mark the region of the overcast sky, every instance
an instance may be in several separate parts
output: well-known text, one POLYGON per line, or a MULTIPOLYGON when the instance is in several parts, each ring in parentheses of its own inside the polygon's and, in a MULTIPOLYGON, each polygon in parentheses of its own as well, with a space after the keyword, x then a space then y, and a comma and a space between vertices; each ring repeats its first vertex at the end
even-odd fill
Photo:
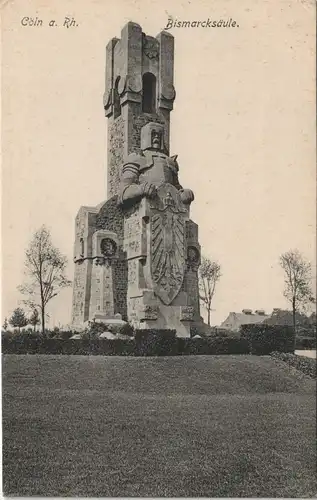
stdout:
MULTIPOLYGON (((74 219, 81 204, 94 206, 106 199, 106 162, 107 124, 102 103, 104 88, 105 46, 112 37, 119 37, 122 26, 130 20, 139 23, 147 34, 155 36, 164 28, 169 18, 194 21, 235 19, 240 28, 175 28, 169 31, 175 36, 175 84, 177 96, 171 119, 171 154, 178 154, 181 184, 195 191, 195 199, 191 209, 191 218, 199 224, 199 236, 203 254, 220 262, 223 274, 217 290, 213 306, 212 322, 217 325, 232 311, 262 308, 269 312, 275 307, 287 307, 282 294, 283 278, 278 262, 280 253, 296 247, 311 261, 315 258, 315 7, 313 1, 255 0, 188 1, 174 0, 117 0, 39 1, 11 0, 2 8, 2 158, 3 162, 2 249, 2 268, 3 316, 10 315, 21 297, 15 288, 22 282, 25 249, 34 231, 44 223, 51 229, 53 241, 69 259, 68 277, 73 278, 74 219), (41 27, 21 26, 21 19, 25 16, 44 20, 41 27), (79 26, 68 28, 62 26, 65 16, 74 17, 79 26), (47 26, 52 18, 60 25, 55 27, 47 26)), ((52 326, 70 323, 72 290, 67 290, 55 299, 50 308, 52 326)))

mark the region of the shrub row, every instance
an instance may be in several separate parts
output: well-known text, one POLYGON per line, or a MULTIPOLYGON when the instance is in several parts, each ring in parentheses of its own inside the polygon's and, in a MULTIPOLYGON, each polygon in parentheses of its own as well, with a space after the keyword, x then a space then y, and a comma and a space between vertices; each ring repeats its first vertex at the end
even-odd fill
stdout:
POLYGON ((200 338, 195 339, 191 338, 177 338, 174 330, 159 331, 147 330, 138 330, 135 337, 136 343, 140 355, 206 355, 229 354, 249 354, 247 342, 243 339, 218 337, 200 338))
POLYGON ((137 330, 134 340, 123 340, 119 339, 113 340, 95 338, 76 340, 71 340, 43 338, 32 338, 15 336, 11 338, 6 337, 2 338, 2 352, 5 354, 62 354, 93 355, 110 355, 143 356, 193 355, 240 354, 249 354, 247 342, 243 339, 217 337, 205 339, 188 339, 176 338, 176 332, 172 330, 158 331, 137 330))
POLYGON ((87 339, 76 340, 70 339, 66 340, 53 338, 23 338, 14 339, 2 338, 2 354, 46 354, 85 355, 134 355, 135 346, 133 341, 100 339, 87 339))
POLYGON ((315 349, 316 347, 316 338, 296 338, 296 349, 315 349))
POLYGON ((240 326, 241 339, 246 340, 250 353, 260 355, 267 355, 274 351, 281 352, 294 352, 294 332, 293 328, 289 326, 279 325, 253 324, 240 326))
POLYGON ((47 339, 55 338, 65 340, 69 339, 77 332, 70 330, 61 330, 57 329, 51 330, 45 330, 44 334, 38 330, 34 331, 33 329, 23 330, 19 331, 16 329, 12 331, 1 331, 2 340, 4 338, 12 339, 13 338, 17 339, 26 338, 36 338, 34 339, 43 338, 49 338, 47 339))
MULTIPOLYGON (((247 354, 266 355, 272 352, 294 352, 293 331, 291 327, 285 326, 255 325, 244 325, 241 334, 241 338, 236 338, 219 336, 203 338, 189 339, 176 338, 176 330, 136 330, 135 337, 127 340, 117 339, 113 340, 101 339, 94 335, 85 336, 82 340, 69 339, 69 332, 61 338, 50 338, 49 336, 17 334, 13 335, 2 335, 2 353, 29 354, 52 354, 117 355, 144 356, 206 354, 247 354)), ((296 339, 296 349, 308 349, 314 347, 314 339, 296 339)))
POLYGON ((277 359, 285 362, 296 369, 313 378, 316 378, 316 359, 300 356, 294 354, 277 352, 271 352, 271 356, 277 359))

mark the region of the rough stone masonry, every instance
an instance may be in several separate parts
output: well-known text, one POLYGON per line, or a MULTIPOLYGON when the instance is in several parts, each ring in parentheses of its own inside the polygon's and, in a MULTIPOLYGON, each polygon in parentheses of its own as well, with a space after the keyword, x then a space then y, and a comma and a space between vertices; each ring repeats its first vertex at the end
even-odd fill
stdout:
POLYGON ((107 200, 96 207, 81 207, 76 217, 74 255, 75 272, 73 289, 72 324, 74 329, 80 329, 89 321, 103 321, 119 316, 137 328, 175 329, 179 337, 189 337, 191 326, 201 323, 199 305, 198 274, 201 253, 198 238, 198 226, 190 218, 190 205, 195 198, 191 189, 185 189, 180 185, 177 155, 170 157, 170 117, 175 97, 173 81, 174 49, 174 37, 165 30, 155 37, 146 35, 138 24, 129 22, 122 30, 120 39, 114 38, 107 44, 104 104, 105 115, 108 119, 107 180, 107 200))

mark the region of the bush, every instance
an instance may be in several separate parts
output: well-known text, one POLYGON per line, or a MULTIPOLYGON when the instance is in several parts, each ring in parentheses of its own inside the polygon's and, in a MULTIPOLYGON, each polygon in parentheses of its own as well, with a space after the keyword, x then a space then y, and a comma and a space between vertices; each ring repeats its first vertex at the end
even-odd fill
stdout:
POLYGON ((133 337, 135 333, 134 328, 128 323, 125 324, 120 327, 120 328, 118 333, 121 335, 125 335, 131 337, 133 337))
POLYGON ((206 355, 229 354, 249 354, 248 342, 243 339, 225 337, 187 338, 176 338, 176 330, 138 330, 136 333, 136 345, 137 355, 206 355))
POLYGON ((248 343, 245 339, 215 337, 194 339, 190 338, 176 338, 176 330, 137 330, 134 340, 108 339, 101 339, 94 335, 84 337, 80 340, 44 337, 39 335, 35 336, 29 335, 2 336, 2 353, 7 354, 41 354, 108 355, 158 356, 177 355, 205 355, 228 354, 249 354, 248 343))
POLYGON ((160 329, 145 329, 143 330, 135 330, 136 354, 140 356, 148 356, 169 355, 176 354, 177 351, 176 346, 176 330, 160 329))
POLYGON ((272 351, 271 356, 277 359, 285 362, 296 369, 313 378, 316 378, 316 359, 310 358, 289 353, 273 352, 272 351))
POLYGON ((90 322, 86 337, 89 338, 98 337, 102 333, 108 331, 116 335, 118 334, 127 336, 132 337, 134 336, 134 330, 132 326, 128 323, 123 324, 111 324, 109 325, 105 323, 101 322, 90 322))
POLYGON ((316 338, 316 326, 313 325, 308 328, 308 327, 297 326, 296 330, 297 336, 298 338, 302 337, 306 338, 307 337, 312 338, 316 338))
POLYGON ((6 340, 13 341, 18 343, 22 343, 25 339, 36 339, 42 337, 42 336, 43 335, 38 332, 34 332, 33 330, 30 330, 30 332, 21 332, 16 331, 8 332, 10 331, 2 332, 2 340, 6 340))
POLYGON ((86 333, 87 334, 86 336, 87 338, 91 338, 95 336, 97 337, 102 333, 106 331, 111 331, 111 328, 107 325, 104 323, 100 322, 96 322, 92 321, 94 322, 89 322, 89 326, 86 333))
POLYGON ((48 338, 16 338, 14 339, 2 338, 2 350, 3 354, 49 354, 54 355, 58 354, 73 355, 133 355, 135 348, 134 342, 127 340, 89 339, 74 340, 70 339, 66 340, 54 338, 48 338))
POLYGON ((316 338, 296 338, 296 349, 315 349, 316 347, 316 338))
POLYGON ((249 324, 240 326, 241 338, 247 341, 249 348, 251 354, 262 355, 267 355, 274 351, 283 352, 294 352, 294 332, 292 327, 284 325, 249 324))
POLYGON ((204 336, 205 335, 201 332, 201 328, 200 330, 197 326, 191 326, 190 329, 190 333, 191 337, 194 337, 196 335, 204 336))
POLYGON ((178 354, 189 355, 214 355, 237 354, 249 354, 248 343, 243 339, 224 337, 211 337, 196 339, 192 338, 188 339, 177 338, 178 350, 177 348, 178 354))
POLYGON ((56 338, 64 340, 67 340, 71 338, 74 334, 74 332, 70 330, 68 331, 59 331, 61 330, 55 331, 55 330, 51 333, 55 334, 51 337, 54 338, 56 338))

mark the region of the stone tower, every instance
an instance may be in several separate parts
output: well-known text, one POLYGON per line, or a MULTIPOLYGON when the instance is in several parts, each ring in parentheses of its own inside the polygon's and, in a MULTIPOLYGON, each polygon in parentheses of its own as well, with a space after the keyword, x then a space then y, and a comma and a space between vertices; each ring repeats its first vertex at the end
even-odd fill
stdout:
POLYGON ((157 122, 164 125, 164 138, 167 151, 169 151, 170 112, 173 108, 173 102, 175 98, 175 91, 173 83, 174 49, 174 37, 163 30, 156 38, 144 34, 141 27, 137 23, 129 22, 123 29, 121 33, 121 39, 113 38, 108 44, 106 50, 106 71, 104 101, 105 114, 108 119, 107 194, 108 199, 117 194, 119 183, 120 172, 124 159, 130 153, 140 151, 140 135, 141 129, 147 122, 157 122))
POLYGON ((170 156, 169 148, 170 136, 170 115, 175 97, 175 91, 173 83, 174 37, 163 30, 156 38, 144 34, 138 24, 129 22, 122 30, 120 39, 114 38, 107 44, 104 104, 105 115, 108 119, 107 183, 107 200, 96 207, 81 207, 76 218, 74 255, 75 271, 73 294, 72 323, 74 328, 80 328, 89 320, 108 320, 119 314, 138 328, 148 328, 177 329, 177 336, 190 337, 190 326, 200 323, 198 283, 198 269, 200 262, 200 246, 198 242, 198 227, 189 217, 189 209, 194 196, 191 190, 183 188, 179 182, 177 156, 170 156))

